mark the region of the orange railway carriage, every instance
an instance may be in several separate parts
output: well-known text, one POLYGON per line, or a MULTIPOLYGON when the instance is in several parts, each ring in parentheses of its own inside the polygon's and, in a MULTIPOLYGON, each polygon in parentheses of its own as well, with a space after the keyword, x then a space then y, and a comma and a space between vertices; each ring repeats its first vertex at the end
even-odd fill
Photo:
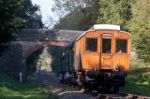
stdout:
POLYGON ((82 69, 87 71, 90 70, 101 70, 99 69, 106 70, 114 70, 119 69, 126 72, 129 68, 130 50, 131 50, 130 45, 131 47, 131 41, 129 33, 122 31, 120 31, 120 27, 115 25, 94 25, 91 29, 85 32, 76 40, 75 47, 75 66, 75 70, 80 70, 82 66, 82 69))
POLYGON ((129 33, 124 31, 120 31, 120 26, 116 25, 102 24, 99 24, 95 25, 87 31, 86 31, 79 37, 75 40, 76 41, 66 48, 66 52, 65 54, 63 63, 65 67, 65 74, 64 72, 65 77, 63 78, 72 77, 73 81, 77 82, 78 84, 82 85, 86 88, 90 89, 102 87, 105 91, 106 90, 114 89, 115 92, 118 92, 120 87, 124 86, 125 78, 125 76, 129 68, 130 53, 131 47, 131 38, 129 33), (74 76, 69 76, 69 72, 72 75, 74 76))

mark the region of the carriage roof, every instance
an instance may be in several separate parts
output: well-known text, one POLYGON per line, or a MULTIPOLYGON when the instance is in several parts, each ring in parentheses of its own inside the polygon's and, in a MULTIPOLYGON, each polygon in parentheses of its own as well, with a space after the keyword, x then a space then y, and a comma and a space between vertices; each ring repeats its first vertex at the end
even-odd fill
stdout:
POLYGON ((120 26, 118 25, 104 24, 96 24, 92 26, 89 30, 100 30, 98 29, 103 30, 120 30, 120 26))
MULTIPOLYGON (((93 25, 90 29, 86 31, 77 38, 76 40, 78 40, 83 37, 86 33, 91 31, 92 33, 92 31, 101 30, 108 30, 119 31, 124 32, 128 34, 130 33, 123 31, 120 30, 120 26, 119 25, 105 24, 96 24, 94 25, 93 25)), ((129 34, 129 36, 130 36, 130 35, 129 34)))

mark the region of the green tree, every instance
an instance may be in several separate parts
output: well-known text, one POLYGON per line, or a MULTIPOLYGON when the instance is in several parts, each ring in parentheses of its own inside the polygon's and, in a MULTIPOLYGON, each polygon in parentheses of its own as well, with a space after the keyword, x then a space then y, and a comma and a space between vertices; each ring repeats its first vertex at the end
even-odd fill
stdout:
POLYGON ((15 31, 15 29, 22 24, 20 24, 21 22, 22 21, 18 18, 16 16, 17 10, 18 12, 21 8, 23 0, 0 0, 0 43, 3 43, 8 41, 13 38, 14 38, 15 34, 16 36, 15 31))
POLYGON ((141 58, 145 60, 145 61, 150 62, 150 0, 138 0, 136 4, 132 7, 133 17, 128 24, 128 27, 132 34, 132 36, 135 49, 136 47, 136 51, 138 54, 140 59, 141 58))
POLYGON ((53 6, 53 11, 58 12, 56 13, 60 14, 60 17, 65 14, 71 12, 75 11, 75 10, 83 8, 90 7, 94 5, 95 5, 98 0, 54 0, 55 4, 54 8, 53 6))
POLYGON ((39 6, 37 5, 33 5, 31 1, 32 0, 24 0, 22 9, 17 12, 17 17, 18 17, 22 20, 23 20, 24 23, 22 27, 20 28, 33 28, 31 29, 36 28, 43 28, 43 24, 41 19, 42 17, 39 12, 40 12, 39 6))
POLYGON ((97 20, 97 23, 111 24, 115 24, 122 25, 120 26, 124 29, 126 29, 127 22, 131 19, 132 15, 131 6, 132 3, 134 3, 134 1, 131 2, 131 0, 99 0, 99 6, 100 6, 99 10, 98 14, 99 12, 99 16, 97 20))
POLYGON ((84 30, 85 30, 89 28, 94 24, 95 24, 98 16, 98 10, 99 6, 98 4, 98 0, 68 0, 70 1, 66 0, 56 0, 55 3, 56 1, 55 11, 62 15, 64 17, 60 17, 60 19, 58 23, 54 26, 54 28, 65 29, 84 30), (65 13, 63 12, 68 13, 65 16, 60 13, 65 13), (62 9, 61 11, 59 10, 62 9))
POLYGON ((31 1, 32 0, 0 0, 0 51, 1 53, 4 49, 3 43, 8 43, 17 36, 17 34, 16 30, 20 28, 42 28, 43 26, 41 19, 41 15, 36 12, 39 11, 39 7, 37 5, 33 5, 31 1))

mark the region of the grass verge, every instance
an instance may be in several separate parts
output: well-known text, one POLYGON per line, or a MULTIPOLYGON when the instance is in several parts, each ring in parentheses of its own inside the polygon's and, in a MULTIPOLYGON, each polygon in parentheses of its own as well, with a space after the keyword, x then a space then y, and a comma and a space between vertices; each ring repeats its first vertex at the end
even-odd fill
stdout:
POLYGON ((130 64, 131 68, 129 72, 127 78, 126 76, 126 81, 125 88, 124 86, 121 90, 124 92, 126 92, 136 94, 148 96, 150 96, 150 63, 139 62, 135 61, 137 62, 132 61, 131 66, 130 64))
POLYGON ((22 84, 17 81, 14 80, 4 73, 2 72, 0 72, 0 99, 55 99, 56 97, 51 93, 51 89, 49 87, 40 85, 37 83, 33 83, 33 82, 22 84))

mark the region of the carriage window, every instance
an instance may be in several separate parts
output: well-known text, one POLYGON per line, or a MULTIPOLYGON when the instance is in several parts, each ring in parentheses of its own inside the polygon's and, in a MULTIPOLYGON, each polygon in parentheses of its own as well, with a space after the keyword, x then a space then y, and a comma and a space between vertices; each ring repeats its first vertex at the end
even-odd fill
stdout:
POLYGON ((95 38, 87 38, 86 41, 86 51, 96 52, 97 50, 97 39, 95 38))
POLYGON ((109 38, 103 38, 102 41, 102 53, 111 53, 111 39, 109 38))
POLYGON ((125 40, 117 39, 116 46, 116 52, 119 53, 127 53, 127 40, 125 40))

